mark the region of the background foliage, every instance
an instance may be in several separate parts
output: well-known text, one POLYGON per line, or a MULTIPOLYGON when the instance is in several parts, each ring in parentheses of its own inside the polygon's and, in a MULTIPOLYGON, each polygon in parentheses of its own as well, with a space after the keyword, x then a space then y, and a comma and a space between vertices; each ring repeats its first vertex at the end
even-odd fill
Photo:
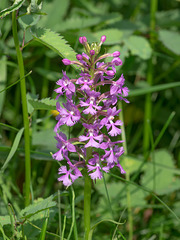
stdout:
MULTIPOLYGON (((78 42, 79 36, 86 36, 89 42, 99 42, 101 36, 106 34, 107 38, 101 53, 120 51, 124 66, 118 68, 117 78, 123 73, 130 91, 129 98, 130 104, 123 105, 124 120, 126 129, 127 149, 128 154, 122 158, 123 168, 130 173, 130 182, 119 176, 119 172, 114 171, 109 175, 105 175, 105 182, 97 181, 93 188, 92 197, 92 225, 101 220, 112 219, 125 224, 117 226, 111 222, 103 222, 94 228, 95 234, 93 239, 127 239, 129 230, 126 194, 128 187, 130 191, 134 233, 134 239, 167 239, 178 240, 180 235, 179 221, 180 215, 180 151, 180 131, 179 127, 180 111, 179 105, 180 99, 180 70, 180 18, 179 1, 159 0, 157 5, 155 28, 153 32, 150 23, 152 17, 150 7, 153 1, 131 0, 111 0, 107 1, 73 0, 56 0, 30 1, 16 0, 14 4, 10 1, 1 0, 0 5, 1 14, 0 27, 0 165, 0 239, 46 239, 57 239, 59 232, 64 233, 65 238, 74 239, 71 233, 72 228, 78 226, 79 239, 83 239, 82 207, 83 197, 83 180, 78 180, 72 188, 66 190, 57 180, 58 163, 52 160, 50 152, 56 152, 56 144, 53 131, 56 122, 54 118, 55 100, 55 82, 62 77, 62 70, 66 70, 69 77, 75 78, 78 74, 78 69, 64 66, 61 61, 64 57, 74 60, 76 53, 84 51, 78 42), (31 200, 32 204, 24 209, 24 151, 23 124, 19 83, 19 74, 14 43, 12 35, 12 27, 11 12, 18 9, 18 33, 22 49, 25 68, 25 74, 29 74, 26 79, 29 118, 30 123, 32 176, 31 191, 31 200), (74 214, 74 204, 76 213, 74 214)), ((74 128, 71 132, 72 137, 79 133, 80 128, 74 128)), ((66 126, 62 131, 69 132, 66 126)))

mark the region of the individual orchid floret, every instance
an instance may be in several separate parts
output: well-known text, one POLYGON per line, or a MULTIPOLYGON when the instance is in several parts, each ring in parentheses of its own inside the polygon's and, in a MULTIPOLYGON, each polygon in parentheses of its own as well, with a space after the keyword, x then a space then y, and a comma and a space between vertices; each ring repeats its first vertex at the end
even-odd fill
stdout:
POLYGON ((64 185, 64 186, 69 187, 77 178, 82 177, 82 175, 79 169, 75 166, 69 162, 68 161, 69 169, 68 171, 66 166, 63 166, 59 168, 59 173, 57 174, 62 175, 62 176, 58 178, 58 181, 62 181, 64 185))
POLYGON ((81 117, 80 112, 77 107, 77 106, 73 104, 73 102, 68 100, 67 103, 63 103, 64 108, 62 107, 61 107, 59 102, 57 102, 56 107, 59 114, 56 118, 57 121, 58 119, 58 122, 55 127, 55 132, 57 132, 57 129, 61 126, 65 124, 68 126, 73 126, 76 122, 80 120, 81 117))
POLYGON ((79 137, 79 141, 82 142, 86 141, 90 140, 89 141, 85 146, 85 148, 92 147, 98 148, 99 147, 99 143, 102 142, 103 138, 103 134, 98 135, 97 124, 91 125, 92 124, 88 124, 90 125, 83 123, 83 125, 87 130, 88 128, 88 132, 87 136, 82 135, 82 136, 79 137))
POLYGON ((56 99, 60 96, 64 94, 65 92, 67 97, 67 98, 71 99, 73 94, 75 93, 75 86, 71 81, 68 76, 67 76, 65 71, 63 71, 63 75, 62 79, 60 79, 55 83, 60 86, 60 87, 54 90, 57 93, 59 93, 56 99))
POLYGON ((115 126, 121 126, 123 124, 122 121, 118 120, 115 121, 117 122, 113 122, 114 119, 116 115, 118 115, 121 110, 116 110, 116 107, 112 107, 114 108, 110 108, 107 110, 106 117, 103 118, 100 123, 101 127, 106 126, 106 127, 109 132, 107 133, 111 136, 116 136, 120 134, 121 134, 121 129, 120 129, 115 126), (111 131, 108 130, 111 128, 111 131))
POLYGON ((93 91, 95 90, 91 91, 87 90, 86 93, 88 96, 88 98, 84 103, 81 99, 80 104, 80 106, 83 107, 89 107, 84 110, 83 111, 84 114, 92 114, 92 115, 96 114, 97 110, 101 110, 102 107, 101 106, 97 106, 96 101, 97 99, 100 95, 100 93, 98 92, 93 91))
POLYGON ((114 163, 118 163, 118 159, 124 152, 124 151, 123 147, 118 147, 116 144, 113 148, 113 146, 110 146, 110 150, 105 150, 105 153, 102 158, 108 160, 106 161, 110 164, 114 163))
POLYGON ((68 157, 68 151, 71 152, 76 152, 76 149, 74 145, 68 141, 66 135, 61 132, 59 133, 60 134, 56 133, 56 137, 54 138, 58 141, 57 146, 57 148, 60 150, 54 154, 53 153, 53 158, 59 161, 63 160, 63 159, 68 157))
POLYGON ((77 79, 76 84, 77 84, 81 85, 80 90, 85 91, 92 89, 89 87, 92 86, 93 82, 93 80, 89 79, 92 77, 87 73, 81 73, 79 74, 81 77, 77 79))
POLYGON ((101 168, 99 160, 99 155, 100 154, 96 153, 94 154, 94 158, 91 158, 88 162, 87 166, 88 170, 88 172, 93 172, 89 174, 91 178, 92 179, 94 180, 98 178, 99 179, 100 179, 104 176, 103 175, 101 171, 101 168))
POLYGON ((129 91, 127 87, 123 87, 125 80, 123 74, 122 74, 120 78, 116 81, 112 82, 112 85, 110 89, 110 93, 111 95, 115 94, 119 94, 118 93, 125 96, 128 96, 128 93, 129 91))

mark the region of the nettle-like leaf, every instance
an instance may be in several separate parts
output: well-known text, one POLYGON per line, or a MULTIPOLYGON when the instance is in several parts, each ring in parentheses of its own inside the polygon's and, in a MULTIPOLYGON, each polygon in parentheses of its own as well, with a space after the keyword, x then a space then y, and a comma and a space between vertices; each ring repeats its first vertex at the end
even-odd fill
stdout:
POLYGON ((19 9, 25 1, 26 0, 15 0, 15 1, 12 6, 9 7, 5 9, 0 12, 0 17, 2 18, 14 11, 19 9))
POLYGON ((24 209, 20 212, 20 216, 21 215, 26 218, 29 218, 34 215, 40 212, 53 207, 56 206, 56 202, 54 201, 53 200, 54 196, 52 194, 51 196, 47 198, 42 200, 43 199, 40 199, 35 202, 24 209))
POLYGON ((174 53, 178 55, 180 55, 180 34, 178 32, 167 30, 160 30, 159 33, 159 39, 167 49, 168 49, 174 53))
POLYGON ((47 98, 39 100, 35 99, 36 100, 32 99, 29 99, 28 101, 34 109, 35 110, 55 110, 56 108, 56 103, 57 101, 53 99, 47 98))
POLYGON ((152 162, 147 163, 145 167, 144 168, 144 174, 142 178, 141 179, 142 184, 148 188, 153 190, 159 194, 160 195, 164 194, 168 194, 178 189, 179 189, 180 184, 180 180, 176 177, 174 176, 177 174, 177 170, 174 165, 174 160, 172 156, 167 150, 161 149, 160 150, 156 150, 152 156, 152 162))
POLYGON ((35 40, 43 44, 51 49, 63 58, 67 58, 72 61, 73 60, 77 60, 76 57, 76 53, 69 45, 63 37, 56 33, 48 29, 42 28, 34 28, 30 30, 32 30, 32 34, 35 40))
POLYGON ((149 43, 144 37, 138 36, 131 36, 123 42, 125 43, 125 44, 131 52, 132 55, 136 55, 145 60, 149 59, 150 58, 152 53, 152 49, 149 43))

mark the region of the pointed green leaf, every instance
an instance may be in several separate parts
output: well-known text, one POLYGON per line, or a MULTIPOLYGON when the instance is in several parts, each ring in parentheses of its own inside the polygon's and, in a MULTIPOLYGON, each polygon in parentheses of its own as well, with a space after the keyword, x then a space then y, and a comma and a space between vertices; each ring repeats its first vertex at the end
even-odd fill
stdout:
POLYGON ((35 40, 43 44, 48 47, 54 51, 63 58, 67 58, 72 61, 75 60, 77 60, 75 51, 72 49, 63 37, 56 33, 48 29, 41 28, 35 29, 36 28, 32 29, 32 33, 35 40))
POLYGON ((56 103, 57 101, 53 99, 47 98, 39 100, 37 100, 29 99, 28 101, 32 106, 35 110, 43 109, 46 110, 55 110, 56 108, 56 103))
POLYGON ((14 155, 17 149, 23 133, 24 129, 23 127, 22 129, 20 129, 16 136, 11 149, 7 158, 4 164, 1 169, 1 171, 4 171, 6 168, 8 164, 14 155))
POLYGON ((19 9, 21 7, 25 0, 15 0, 14 4, 11 6, 5 9, 0 12, 0 17, 2 18, 14 11, 19 9))
POLYGON ((48 218, 47 217, 44 221, 43 225, 39 239, 40 240, 45 240, 46 231, 48 222, 48 218))

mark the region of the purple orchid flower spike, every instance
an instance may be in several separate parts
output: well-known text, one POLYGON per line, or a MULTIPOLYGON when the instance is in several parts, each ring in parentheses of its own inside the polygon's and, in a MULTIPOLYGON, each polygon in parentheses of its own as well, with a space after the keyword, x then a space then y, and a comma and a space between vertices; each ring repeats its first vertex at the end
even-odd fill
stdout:
POLYGON ((83 45, 85 52, 76 55, 76 61, 72 61, 68 59, 62 59, 65 66, 74 64, 82 69, 77 79, 70 79, 63 70, 63 77, 57 81, 58 88, 54 90, 58 94, 57 99, 61 96, 65 96, 66 102, 61 105, 58 101, 56 105, 58 113, 56 118, 57 123, 54 129, 56 136, 58 151, 52 155, 55 160, 61 161, 62 165, 59 169, 59 181, 63 183, 66 187, 70 186, 77 178, 82 177, 81 169, 85 168, 87 173, 92 180, 102 179, 104 173, 108 173, 114 166, 119 169, 121 174, 126 173, 119 162, 124 151, 121 141, 113 141, 113 137, 116 137, 121 134, 122 121, 117 118, 121 110, 116 108, 117 101, 122 101, 129 102, 126 98, 129 91, 125 85, 125 79, 122 73, 116 81, 116 67, 122 65, 119 51, 99 55, 102 44, 106 41, 106 35, 101 37, 100 43, 92 43, 90 46, 86 37, 80 37, 79 42, 83 45), (67 139, 61 128, 64 125, 75 128, 77 122, 82 128, 82 133, 73 138, 67 139), (109 57, 113 58, 110 62, 103 60, 109 57), (73 154, 73 160, 75 155, 77 156, 76 161, 72 160, 72 152, 73 154))

